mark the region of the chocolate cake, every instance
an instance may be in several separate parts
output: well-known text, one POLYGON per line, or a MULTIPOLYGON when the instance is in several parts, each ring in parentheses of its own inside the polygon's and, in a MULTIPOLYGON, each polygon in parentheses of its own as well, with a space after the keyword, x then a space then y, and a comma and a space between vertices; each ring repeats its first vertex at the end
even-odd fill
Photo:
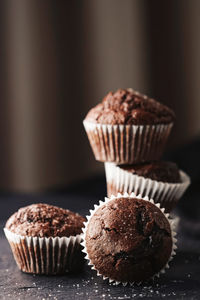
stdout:
POLYGON ((83 265, 83 257, 80 243, 82 238, 81 236, 83 224, 85 220, 82 216, 65 209, 50 205, 38 203, 40 204, 34 204, 21 208, 9 218, 4 229, 5 234, 11 247, 15 260, 20 270, 27 273, 53 275, 64 274, 70 272, 79 272, 83 265))
POLYGON ((120 89, 115 92, 111 92, 106 95, 103 101, 89 111, 83 123, 88 136, 88 138, 96 159, 103 162, 113 162, 117 164, 133 164, 146 162, 160 159, 164 150, 167 140, 172 128, 175 117, 174 112, 166 106, 153 99, 139 93, 131 89, 120 89))
POLYGON ((116 198, 99 207, 96 212, 92 215, 86 228, 85 241, 87 253, 90 261, 98 272, 102 275, 116 281, 125 282, 138 282, 145 281, 152 277, 163 269, 171 257, 173 243, 172 238, 171 228, 168 220, 159 208, 150 202, 142 199, 128 198, 116 198))

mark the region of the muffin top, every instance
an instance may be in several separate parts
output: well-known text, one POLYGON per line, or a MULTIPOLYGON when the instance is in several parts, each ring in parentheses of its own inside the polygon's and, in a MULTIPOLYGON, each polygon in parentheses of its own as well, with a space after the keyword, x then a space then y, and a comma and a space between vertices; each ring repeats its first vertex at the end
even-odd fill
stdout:
POLYGON ((82 232, 81 228, 83 227, 84 218, 78 214, 71 212, 71 211, 54 206, 46 204, 38 203, 40 204, 34 204, 21 208, 9 218, 7 222, 5 227, 12 232, 24 236, 50 237, 59 237, 66 236, 64 237, 74 236, 82 232))
POLYGON ((99 272, 100 274, 120 282, 136 282, 145 281, 160 271, 166 264, 171 256, 172 248, 172 236, 169 222, 165 216, 158 207, 150 202, 145 200, 126 197, 128 198, 116 198, 99 207, 90 219, 86 231, 86 237, 85 237, 87 253, 91 262, 99 272))
POLYGON ((119 89, 115 92, 109 92, 104 98, 100 104, 90 110, 86 116, 85 120, 92 123, 107 124, 116 125, 114 124, 137 125, 145 125, 164 124, 168 124, 174 121, 175 117, 174 112, 166 106, 160 103, 153 99, 139 93, 131 89, 119 89))
POLYGON ((180 183, 181 181, 179 170, 176 164, 172 162, 164 161, 155 161, 153 162, 145 163, 134 165, 119 165, 120 168, 127 171, 137 175, 152 179, 153 180, 171 183, 180 183))

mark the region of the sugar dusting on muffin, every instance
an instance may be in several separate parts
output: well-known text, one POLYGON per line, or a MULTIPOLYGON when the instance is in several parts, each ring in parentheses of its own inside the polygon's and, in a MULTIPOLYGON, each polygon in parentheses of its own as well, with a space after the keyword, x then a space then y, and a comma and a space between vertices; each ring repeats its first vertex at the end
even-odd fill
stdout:
POLYGON ((37 204, 34 204, 21 208, 9 218, 6 224, 6 228, 14 233, 24 236, 53 237, 59 236, 60 237, 64 236, 68 237, 70 236, 74 236, 81 233, 81 229, 83 225, 85 219, 81 216, 68 210, 46 204, 41 203, 37 204))
POLYGON ((168 220, 159 208, 151 202, 140 199, 126 197, 120 198, 120 197, 109 201, 105 204, 100 205, 90 219, 86 226, 85 239, 85 246, 90 262, 101 275, 120 282, 139 282, 147 280, 159 272, 164 268, 171 256, 173 245, 171 228, 168 220))
POLYGON ((16 262, 20 270, 27 273, 53 275, 79 271, 83 264, 83 256, 81 252, 81 247, 80 243, 82 239, 81 235, 82 231, 83 223, 86 219, 81 216, 68 210, 46 204, 38 203, 40 204, 34 204, 21 208, 9 218, 4 229, 5 235, 8 240, 16 262))

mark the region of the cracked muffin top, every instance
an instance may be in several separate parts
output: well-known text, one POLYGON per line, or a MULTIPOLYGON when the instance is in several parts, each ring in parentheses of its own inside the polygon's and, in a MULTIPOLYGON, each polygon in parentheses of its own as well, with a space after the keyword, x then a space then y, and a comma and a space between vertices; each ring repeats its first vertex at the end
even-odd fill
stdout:
POLYGON ((87 121, 92 123, 107 124, 116 125, 114 124, 137 125, 147 125, 164 124, 168 124, 174 121, 175 117, 174 113, 171 109, 164 105, 149 97, 131 89, 119 89, 115 92, 109 92, 100 103, 89 111, 85 119, 87 121))
POLYGON ((59 237, 66 236, 64 237, 74 236, 82 232, 83 222, 86 220, 81 216, 68 210, 64 209, 54 206, 46 204, 38 203, 40 204, 34 204, 21 208, 9 218, 7 222, 5 227, 12 232, 24 236, 50 237, 59 237))
POLYGON ((164 161, 153 161, 155 162, 151 162, 134 165, 119 165, 120 168, 133 174, 154 180, 159 181, 171 183, 180 183, 181 181, 179 170, 176 164, 172 162, 164 161))
POLYGON ((147 280, 160 271, 166 264, 171 256, 172 248, 172 239, 171 228, 168 220, 159 208, 150 202, 145 200, 126 197, 128 198, 116 198, 99 207, 89 220, 86 231, 85 240, 87 253, 91 262, 99 272, 100 274, 120 282, 139 282, 147 280))

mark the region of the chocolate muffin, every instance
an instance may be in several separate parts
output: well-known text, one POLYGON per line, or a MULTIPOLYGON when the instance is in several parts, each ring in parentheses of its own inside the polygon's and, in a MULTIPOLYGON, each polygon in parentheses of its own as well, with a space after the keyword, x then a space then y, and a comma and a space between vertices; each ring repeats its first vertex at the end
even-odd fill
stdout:
POLYGON ((84 125, 92 148, 96 159, 102 161, 114 162, 120 164, 138 163, 155 160, 159 160, 163 152, 165 144, 171 130, 175 117, 174 112, 169 108, 153 99, 139 93, 131 89, 118 89, 115 93, 111 92, 107 94, 100 104, 90 110, 87 115, 84 121, 84 125))
POLYGON ((40 274, 62 274, 71 271, 76 271, 81 264, 82 257, 81 252, 81 246, 80 246, 83 223, 86 220, 81 216, 68 210, 46 204, 38 203, 40 204, 34 204, 21 208, 7 220, 4 230, 11 247, 15 259, 19 268, 24 272, 40 274))
POLYGON ((160 273, 166 266, 174 253, 173 248, 174 248, 171 225, 167 218, 158 207, 149 201, 141 199, 128 197, 116 198, 100 205, 90 217, 85 229, 85 250, 91 263, 100 275, 115 281, 125 283, 137 283, 145 281, 160 273))
POLYGON ((155 201, 160 203, 162 208, 163 206, 166 212, 170 212, 174 207, 179 199, 180 199, 190 183, 190 178, 183 171, 178 169, 178 167, 175 163, 164 161, 156 161, 152 162, 135 165, 116 165, 112 163, 105 163, 105 167, 107 186, 107 192, 108 196, 115 195, 119 193, 124 194, 126 191, 129 195, 133 191, 136 195, 141 194, 142 197, 147 196, 155 201))

